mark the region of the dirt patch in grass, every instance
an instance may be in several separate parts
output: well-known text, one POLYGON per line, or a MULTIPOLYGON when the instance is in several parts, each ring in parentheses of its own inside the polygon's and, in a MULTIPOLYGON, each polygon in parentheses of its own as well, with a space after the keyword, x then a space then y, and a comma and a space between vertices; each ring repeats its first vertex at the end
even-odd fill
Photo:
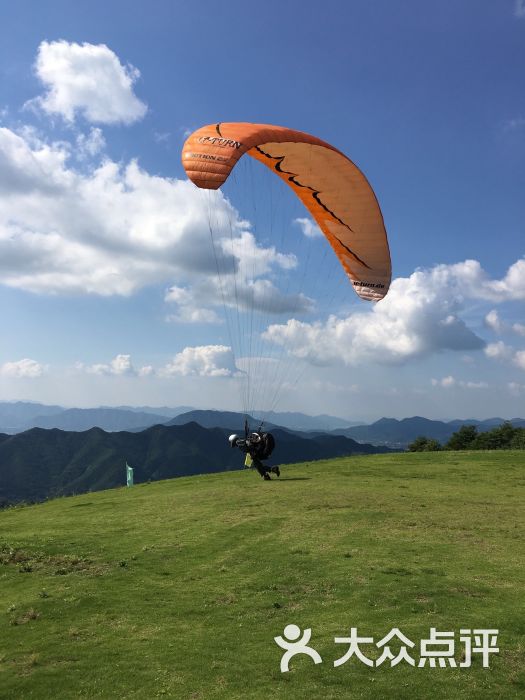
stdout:
POLYGON ((18 626, 26 624, 32 621, 36 620, 40 617, 40 613, 33 608, 30 609, 23 613, 19 615, 13 615, 10 620, 10 624, 14 626, 18 626))
POLYGON ((40 552, 33 552, 4 543, 0 543, 0 566, 17 566, 20 573, 30 573, 36 571, 58 575, 67 575, 73 573, 80 573, 92 575, 101 575, 109 569, 108 565, 81 556, 61 554, 50 555, 40 552))

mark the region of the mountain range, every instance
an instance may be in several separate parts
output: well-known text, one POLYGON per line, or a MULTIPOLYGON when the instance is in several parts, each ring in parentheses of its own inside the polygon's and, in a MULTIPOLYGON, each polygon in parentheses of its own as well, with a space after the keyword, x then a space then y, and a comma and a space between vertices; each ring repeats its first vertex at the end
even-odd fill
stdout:
MULTIPOLYGON (((481 421, 473 419, 467 420, 454 420, 446 422, 426 419, 418 416, 400 420, 389 418, 383 418, 371 424, 335 430, 329 433, 343 435, 359 442, 367 442, 372 444, 400 448, 405 448, 419 436, 435 439, 442 443, 447 442, 453 434, 463 425, 475 425, 479 432, 485 432, 505 422, 503 418, 492 418, 481 421)), ((509 421, 516 427, 525 427, 525 420, 520 418, 514 418, 509 421)))
MULTIPOLYGON (((73 431, 84 431, 97 426, 105 431, 142 430, 157 424, 171 424, 172 420, 182 414, 188 414, 184 422, 189 422, 193 419, 190 414, 194 409, 189 406, 151 408, 146 406, 136 407, 127 406, 88 408, 66 408, 30 402, 0 402, 0 433, 14 434, 36 427, 49 429, 54 428, 73 431)), ((346 428, 360 423, 326 415, 312 416, 297 412, 288 412, 282 413, 270 412, 265 416, 271 425, 277 425, 293 430, 305 431, 310 430, 327 431, 346 428)), ((240 416, 229 412, 211 411, 209 413, 240 416)), ((254 422, 260 421, 262 414, 256 411, 254 422)), ((210 427, 220 427, 226 425, 222 421, 210 427)), ((226 427, 231 427, 238 424, 237 420, 226 427)))
MULTIPOLYGON (((243 468, 243 454, 230 448, 227 438, 231 430, 222 428, 205 428, 193 421, 182 425, 157 425, 140 432, 106 432, 96 427, 81 433, 37 428, 14 435, 0 434, 0 505, 21 501, 37 501, 50 497, 111 488, 125 484, 125 462, 135 468, 135 480, 139 482, 243 468)), ((357 454, 388 452, 388 448, 360 444, 344 436, 323 434, 317 437, 310 437, 277 428, 273 433, 277 443, 273 463, 282 464, 357 454)))
MULTIPOLYGON (((97 427, 107 432, 118 431, 140 432, 154 425, 183 425, 190 422, 196 422, 206 428, 225 428, 239 432, 244 426, 244 414, 229 411, 199 410, 186 406, 156 408, 147 406, 135 407, 128 406, 87 408, 66 408, 29 402, 0 402, 0 433, 15 434, 37 427, 79 432, 97 427)), ((458 419, 447 421, 432 420, 417 416, 402 419, 382 418, 368 425, 328 415, 311 416, 298 412, 272 412, 265 414, 255 411, 250 423, 251 429, 258 427, 263 416, 266 430, 278 427, 301 433, 303 437, 313 438, 323 434, 340 435, 360 442, 403 449, 420 435, 446 442, 463 424, 476 425, 480 432, 487 431, 504 422, 503 418, 495 417, 484 420, 468 419, 458 419)), ((525 427, 524 418, 514 418, 510 420, 515 427, 525 427)))

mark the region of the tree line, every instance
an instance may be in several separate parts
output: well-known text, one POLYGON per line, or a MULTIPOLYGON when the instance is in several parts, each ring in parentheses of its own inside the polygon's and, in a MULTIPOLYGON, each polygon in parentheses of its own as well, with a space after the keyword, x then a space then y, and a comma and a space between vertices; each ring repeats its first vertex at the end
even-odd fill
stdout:
POLYGON ((427 451, 452 450, 485 450, 508 449, 525 449, 525 428, 516 428, 509 422, 505 422, 489 431, 479 433, 476 425, 464 425, 450 437, 447 443, 443 445, 436 439, 419 436, 408 446, 408 451, 414 452, 427 451))

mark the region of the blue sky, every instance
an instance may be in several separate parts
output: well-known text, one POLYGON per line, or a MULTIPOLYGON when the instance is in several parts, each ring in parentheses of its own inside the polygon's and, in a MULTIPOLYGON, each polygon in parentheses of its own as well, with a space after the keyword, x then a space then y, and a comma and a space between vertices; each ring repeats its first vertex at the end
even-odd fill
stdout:
POLYGON ((518 1, 427 2, 329 1, 323 3, 289 2, 160 2, 94 2, 0 3, 0 309, 3 321, 0 342, 0 400, 25 399, 79 406, 137 404, 243 408, 239 389, 252 369, 251 404, 277 396, 276 409, 334 413, 356 420, 419 414, 435 418, 513 416, 525 413, 525 3, 518 1), (255 166, 240 162, 237 176, 216 199, 206 200, 186 182, 179 155, 188 132, 215 121, 249 121, 284 125, 317 135, 346 153, 367 174, 381 205, 391 245, 394 282, 388 296, 374 308, 358 299, 319 238, 305 237, 301 205, 255 166), (209 212, 227 217, 260 284, 280 301, 293 295, 298 308, 281 314, 252 315, 219 303, 207 219, 209 212), (261 348, 271 357, 263 362, 254 358, 261 348), (302 297, 311 300, 310 310, 300 309, 302 297))

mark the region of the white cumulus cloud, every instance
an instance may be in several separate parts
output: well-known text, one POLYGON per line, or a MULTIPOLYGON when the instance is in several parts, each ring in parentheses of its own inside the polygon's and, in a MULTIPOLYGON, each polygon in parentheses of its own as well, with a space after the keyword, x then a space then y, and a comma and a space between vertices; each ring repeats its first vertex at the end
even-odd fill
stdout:
POLYGON ((497 333, 502 333, 504 329, 504 325, 500 319, 497 310, 491 310, 485 317, 485 325, 492 330, 497 333))
MULTIPOLYGON (((241 231, 237 237, 218 237, 215 244, 215 250, 219 252, 219 264, 220 274, 213 276, 207 275, 198 279, 194 279, 190 287, 172 286, 165 295, 165 302, 176 305, 176 312, 169 316, 170 320, 188 323, 217 323, 221 320, 218 313, 209 306, 225 307, 239 311, 261 311, 272 314, 301 313, 309 311, 313 308, 313 301, 302 293, 283 293, 271 280, 260 277, 271 272, 276 268, 291 270, 297 266, 297 258, 293 255, 279 253, 273 246, 265 248, 259 245, 251 232, 241 231)), ((239 222, 239 226, 245 226, 247 222, 239 222)))
POLYGON ((518 367, 525 370, 525 350, 521 350, 515 351, 514 348, 501 341, 489 344, 485 347, 484 351, 487 357, 500 361, 507 361, 511 362, 518 367))
POLYGON ((521 258, 510 266, 505 276, 499 280, 492 280, 477 260, 467 260, 463 262, 451 265, 439 265, 434 268, 434 275, 445 283, 447 280, 456 287, 458 292, 471 299, 479 299, 496 302, 500 302, 525 299, 525 258, 521 258))
POLYGON ((499 341, 495 343, 490 343, 485 347, 484 351, 487 357, 498 360, 503 360, 507 359, 511 357, 513 351, 511 347, 507 345, 502 341, 499 341))
POLYGON ((360 362, 401 363, 414 358, 445 350, 466 351, 480 349, 485 345, 484 341, 468 328, 459 315, 464 305, 465 287, 469 288, 472 267, 467 264, 450 265, 439 265, 430 270, 418 270, 408 278, 398 278, 393 281, 388 295, 369 310, 352 313, 343 319, 332 315, 324 322, 305 323, 292 319, 283 325, 273 324, 266 330, 265 337, 274 343, 285 346, 291 354, 306 359, 315 364, 331 364, 337 362, 356 364, 360 362))
POLYGON ((453 376, 449 375, 440 379, 431 379, 431 384, 436 387, 449 388, 455 387, 457 386, 464 389, 483 389, 488 388, 488 384, 483 381, 474 381, 456 380, 453 376))
POLYGON ((121 376, 128 375, 133 375, 136 373, 131 361, 130 355, 126 354, 119 354, 108 364, 95 364, 85 368, 88 373, 103 375, 117 375, 121 376))
POLYGON ((197 308, 192 305, 185 306, 179 306, 176 313, 169 314, 165 317, 167 321, 172 323, 191 324, 218 324, 222 323, 222 320, 218 314, 213 309, 203 308, 197 308))
POLYGON ((77 136, 75 154, 80 161, 88 158, 93 158, 104 150, 106 145, 105 139, 100 128, 92 127, 87 135, 82 133, 77 136))
POLYGON ((35 65, 36 74, 48 91, 29 103, 38 106, 47 113, 60 115, 69 122, 73 122, 77 114, 81 114, 90 122, 109 124, 119 123, 129 124, 141 119, 147 111, 147 106, 133 93, 133 86, 141 74, 137 69, 130 65, 122 65, 116 54, 104 44, 96 45, 87 43, 79 44, 62 40, 50 42, 44 41, 40 44, 35 65))
POLYGON ((25 358, 18 361, 7 362, 0 366, 0 374, 5 377, 28 378, 41 377, 45 370, 44 366, 34 360, 27 358, 25 358))
POLYGON ((204 346, 187 347, 175 356, 159 373, 164 376, 180 375, 185 376, 228 377, 237 374, 233 354, 231 348, 223 345, 210 345, 204 346))
MULTIPOLYGON (((129 295, 149 284, 171 283, 173 288, 186 289, 187 299, 171 296, 166 300, 178 306, 172 316, 186 322, 216 322, 218 318, 215 308, 225 303, 245 309, 257 306, 274 313, 298 312, 311 308, 313 302, 301 294, 292 295, 280 291, 266 276, 280 269, 286 273, 298 266, 295 256, 260 245, 244 220, 219 191, 204 193, 189 182, 150 175, 135 162, 119 165, 106 158, 79 171, 70 165, 70 155, 75 149, 68 143, 45 143, 31 129, 18 133, 0 127, 0 283, 36 293, 67 294, 129 295), (214 247, 210 240, 210 219, 213 219, 214 247)), ((101 145, 98 132, 91 130, 83 145, 94 154, 101 145)))
POLYGON ((297 218, 293 220, 295 224, 299 225, 302 231, 303 235, 309 238, 315 238, 322 237, 323 233, 319 227, 312 219, 308 218, 297 218))
POLYGON ((483 381, 462 381, 461 380, 460 385, 461 386, 468 389, 484 389, 489 387, 488 383, 483 381))
POLYGON ((510 393, 514 396, 519 396, 523 393, 525 393, 525 384, 521 384, 516 382, 509 382, 507 385, 508 388, 510 393))
POLYGON ((440 386, 445 388, 449 388, 450 387, 455 386, 456 382, 455 378, 453 376, 449 375, 439 380, 437 379, 431 379, 431 382, 433 386, 440 386))
POLYGON ((525 350, 520 350, 515 353, 513 360, 516 365, 517 366, 521 369, 525 370, 525 350))
MULTIPOLYGON (((518 335, 525 336, 525 325, 517 322, 512 325, 502 322, 496 310, 492 310, 485 316, 485 325, 495 332, 500 334, 512 331, 518 335)), ((485 354, 489 357, 494 359, 505 360, 511 358, 514 352, 512 347, 507 345, 501 341, 488 344, 485 350, 485 354)), ((518 355, 514 355, 514 363, 521 367, 520 360, 516 359, 518 355)))
POLYGON ((155 370, 153 366, 149 365, 147 365, 140 368, 137 373, 139 377, 146 377, 151 376, 155 374, 155 370))

